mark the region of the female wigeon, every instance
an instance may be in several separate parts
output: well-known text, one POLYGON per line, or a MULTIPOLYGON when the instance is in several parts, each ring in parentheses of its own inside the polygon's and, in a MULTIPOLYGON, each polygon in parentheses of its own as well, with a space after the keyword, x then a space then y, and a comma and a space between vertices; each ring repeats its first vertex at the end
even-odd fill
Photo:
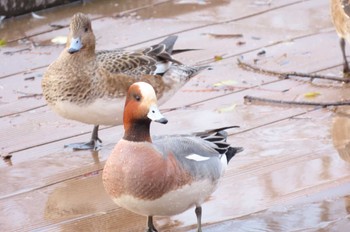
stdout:
POLYGON ((348 0, 331 0, 331 14, 333 23, 335 27, 337 33, 340 38, 340 45, 343 58, 343 72, 348 75, 350 71, 345 51, 345 41, 346 39, 349 43, 350 41, 350 1, 348 0))
POLYGON ((228 162, 237 153, 243 149, 232 147, 226 142, 227 135, 224 128, 205 132, 194 135, 181 135, 163 136, 151 138, 150 133, 150 125, 152 120, 164 124, 168 122, 160 112, 157 106, 157 100, 155 92, 150 84, 143 82, 138 82, 131 85, 127 94, 124 112, 124 137, 118 142, 107 161, 103 173, 103 183, 107 192, 118 205, 131 211, 148 217, 148 231, 157 231, 153 224, 153 216, 169 216, 181 213, 191 207, 195 207, 195 212, 197 217, 198 231, 201 231, 201 205, 217 187, 219 180, 223 175, 228 162))
POLYGON ((74 149, 97 149, 101 141, 98 137, 98 125, 122 125, 122 114, 125 95, 129 86, 136 81, 144 81, 152 84, 156 89, 157 94, 163 103, 166 100, 191 78, 206 67, 202 66, 188 67, 173 59, 172 54, 194 49, 172 50, 178 36, 170 36, 159 44, 136 51, 114 50, 95 51, 95 39, 90 20, 87 16, 81 13, 77 13, 73 17, 70 24, 70 30, 66 47, 59 56, 48 68, 42 81, 43 94, 50 107, 62 117, 94 125, 91 142, 69 145, 74 149))

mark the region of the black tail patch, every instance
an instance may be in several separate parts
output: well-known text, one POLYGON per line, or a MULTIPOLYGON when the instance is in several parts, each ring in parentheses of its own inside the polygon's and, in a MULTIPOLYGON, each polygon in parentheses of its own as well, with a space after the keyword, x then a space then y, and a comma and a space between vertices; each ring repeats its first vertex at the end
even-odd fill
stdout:
POLYGON ((228 164, 230 160, 238 153, 243 151, 244 149, 241 147, 229 147, 226 153, 225 153, 227 160, 227 162, 228 164))

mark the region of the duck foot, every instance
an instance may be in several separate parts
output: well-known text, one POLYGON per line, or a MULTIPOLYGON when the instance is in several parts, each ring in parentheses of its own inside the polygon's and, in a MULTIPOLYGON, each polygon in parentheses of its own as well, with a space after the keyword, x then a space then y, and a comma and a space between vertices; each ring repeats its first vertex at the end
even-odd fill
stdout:
POLYGON ((99 139, 97 140, 92 140, 88 142, 84 143, 76 143, 65 145, 63 146, 66 148, 70 148, 74 150, 74 151, 83 150, 92 150, 96 151, 100 150, 102 146, 101 145, 101 140, 99 139))
POLYGON ((153 216, 148 216, 147 219, 147 223, 148 229, 147 227, 146 232, 158 232, 155 227, 153 223, 153 216))
POLYGON ((97 151, 101 149, 102 145, 101 146, 102 141, 99 137, 98 139, 98 130, 99 126, 97 125, 93 128, 91 139, 89 142, 83 143, 76 143, 70 144, 63 146, 66 148, 71 148, 75 151, 80 150, 93 150, 97 151))

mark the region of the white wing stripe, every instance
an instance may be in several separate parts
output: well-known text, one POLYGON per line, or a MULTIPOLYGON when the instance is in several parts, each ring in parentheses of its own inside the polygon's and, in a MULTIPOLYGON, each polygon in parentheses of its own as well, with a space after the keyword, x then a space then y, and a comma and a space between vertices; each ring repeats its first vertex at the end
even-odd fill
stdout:
POLYGON ((211 158, 207 157, 206 157, 196 154, 191 154, 185 157, 185 158, 196 161, 205 161, 211 158))

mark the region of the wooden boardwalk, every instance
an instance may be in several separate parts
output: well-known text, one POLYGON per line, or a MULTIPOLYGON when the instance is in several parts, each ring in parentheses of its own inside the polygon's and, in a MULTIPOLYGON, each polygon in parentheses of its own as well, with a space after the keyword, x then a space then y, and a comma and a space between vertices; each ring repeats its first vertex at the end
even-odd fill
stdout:
MULTIPOLYGON (((8 44, 0 49, 0 151, 2 155, 11 154, 11 159, 0 163, 0 231, 144 231, 146 219, 118 207, 105 194, 101 181, 101 170, 110 152, 123 133, 122 126, 102 128, 100 135, 104 145, 99 153, 87 151, 75 152, 63 148, 63 144, 88 140, 93 126, 66 120, 54 114, 47 106, 41 95, 40 84, 43 72, 62 50, 62 46, 50 44, 51 38, 69 33, 67 25, 72 14, 78 11, 84 11, 91 14, 98 49, 125 47, 132 49, 155 43, 170 34, 180 35, 175 48, 199 48, 203 50, 178 55, 177 59, 187 64, 209 64, 213 67, 194 78, 161 107, 169 121, 167 125, 152 125, 152 134, 184 133, 231 125, 240 125, 239 129, 230 131, 229 141, 238 146, 242 146, 246 149, 232 160, 219 188, 203 206, 203 222, 205 231, 347 231, 350 226, 350 107, 327 108, 245 103, 243 97, 247 95, 287 100, 329 102, 350 99, 350 88, 347 84, 304 79, 285 79, 242 70, 237 64, 237 59, 267 69, 282 72, 293 71, 341 76, 342 60, 337 36, 331 23, 328 0, 216 1, 206 4, 176 4, 172 1, 157 1, 135 1, 130 5, 113 5, 81 8, 77 5, 64 9, 43 13, 47 18, 43 20, 22 19, 21 23, 13 22, 13 30, 0 31, 0 37, 7 40, 8 44), (218 38, 215 34, 242 34, 238 39, 231 36, 218 38), (313 92, 321 93, 316 97, 307 99, 304 94, 313 92), (49 24, 62 24, 64 28, 52 28, 49 24), (116 17, 118 12, 126 13, 116 17)), ((176 216, 156 218, 156 225, 160 231, 194 231, 196 221, 193 209, 176 216)))

